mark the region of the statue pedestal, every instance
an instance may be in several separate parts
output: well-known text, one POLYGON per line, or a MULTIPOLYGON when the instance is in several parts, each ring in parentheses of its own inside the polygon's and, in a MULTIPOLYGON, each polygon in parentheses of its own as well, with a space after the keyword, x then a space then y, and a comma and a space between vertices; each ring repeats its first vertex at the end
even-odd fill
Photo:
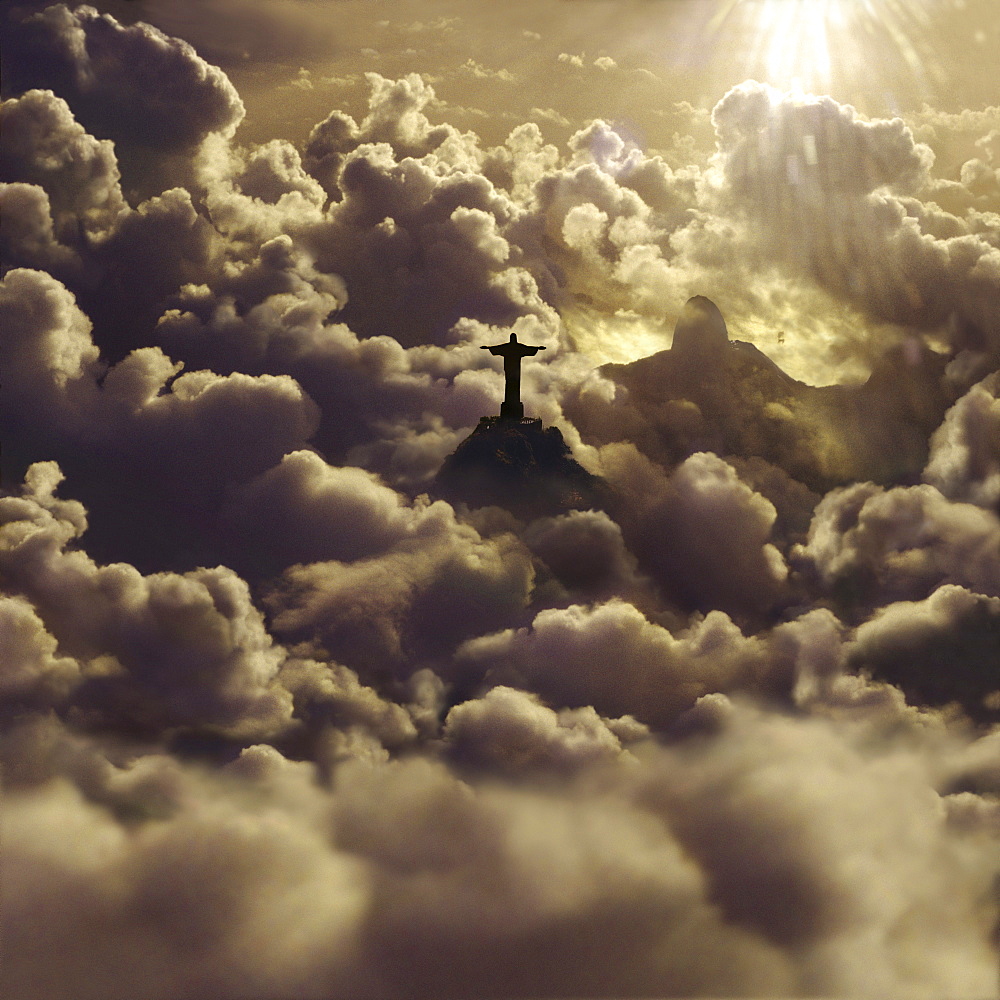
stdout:
POLYGON ((524 415, 524 408, 521 402, 513 403, 504 401, 501 405, 500 414, 500 419, 517 420, 521 420, 524 415))

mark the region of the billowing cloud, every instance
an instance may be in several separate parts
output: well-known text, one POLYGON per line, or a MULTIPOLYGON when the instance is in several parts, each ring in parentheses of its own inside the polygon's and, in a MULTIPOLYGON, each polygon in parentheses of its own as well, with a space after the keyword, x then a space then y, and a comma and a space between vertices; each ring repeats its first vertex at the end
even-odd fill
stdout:
POLYGON ((63 4, 56 4, 26 18, 13 29, 13 44, 7 49, 5 85, 16 91, 36 86, 50 87, 69 102, 77 118, 100 136, 165 150, 192 146, 211 131, 232 131, 245 114, 241 99, 224 73, 199 57, 190 45, 143 22, 127 26, 87 5, 71 9, 63 4))
POLYGON ((0 166, 4 181, 34 185, 43 189, 48 198, 54 226, 62 243, 72 246, 81 243, 81 231, 93 235, 108 228, 125 205, 120 186, 120 176, 112 141, 98 140, 84 130, 63 99, 46 90, 31 90, 19 97, 4 102, 0 110, 2 129, 0 144, 0 166))
POLYGON ((330 467, 315 452, 299 451, 286 455, 282 461, 245 486, 233 498, 231 518, 239 523, 241 534, 251 539, 255 555, 281 568, 291 564, 336 559, 353 560, 383 551, 415 529, 415 515, 403 506, 401 497, 362 469, 330 467))
POLYGON ((1000 521, 995 513, 968 503, 950 501, 930 485, 886 489, 864 483, 831 492, 818 504, 807 542, 797 551, 835 596, 842 596, 849 606, 924 598, 942 584, 957 584, 989 596, 998 596, 1000 561, 1000 521))
POLYGON ((126 11, 28 3, 5 12, 0 305, 4 486, 0 502, 0 755, 3 861, 0 993, 38 997, 167 998, 768 995, 986 996, 995 987, 1000 771, 998 649, 997 210, 996 109, 867 116, 838 101, 727 81, 697 107, 663 91, 670 66, 644 67, 609 20, 596 46, 553 36, 543 10, 517 29, 518 63, 479 42, 452 59, 490 12, 365 22, 363 65, 353 51, 361 30, 348 8, 211 0, 187 44, 190 4, 126 11), (511 335, 548 350, 524 363, 520 398, 600 484, 601 510, 480 506, 460 489, 441 500, 441 464, 501 401, 501 361, 482 349, 511 335), (276 13, 290 15, 268 52, 291 63, 256 61, 276 13), (242 129, 243 99, 210 55, 222 55, 253 110, 242 129), (865 385, 804 385, 848 371, 865 385))
MULTIPOLYGON (((266 632, 261 614, 252 606, 246 584, 227 568, 197 570, 185 575, 161 574, 145 577, 128 564, 97 565, 83 553, 64 549, 85 527, 81 505, 56 499, 54 493, 62 474, 53 462, 33 465, 22 498, 3 498, 3 574, 7 588, 39 610, 47 631, 39 646, 51 656, 54 645, 84 663, 81 680, 90 689, 76 694, 85 716, 90 711, 113 726, 158 731, 167 726, 212 724, 224 730, 274 733, 290 715, 290 697, 272 685, 283 656, 266 632)), ((22 631, 32 624, 31 608, 18 605, 22 631)))
POLYGON ((722 175, 722 195, 769 235, 752 240, 761 260, 784 260, 879 318, 924 328, 951 325, 958 346, 982 346, 983 338, 996 348, 998 248, 978 226, 918 200, 929 185, 933 156, 901 119, 866 121, 852 108, 827 97, 797 99, 756 83, 745 83, 730 91, 712 112, 719 145, 717 163, 722 175))
POLYGON ((539 703, 537 698, 516 689, 501 686, 490 689, 483 698, 456 705, 448 714, 442 733, 462 763, 515 774, 536 774, 548 771, 565 772, 617 758, 622 752, 622 743, 641 739, 649 730, 627 717, 611 721, 601 719, 592 708, 568 709, 558 713, 539 703))
POLYGON ((721 611, 714 611, 678 637, 646 619, 633 605, 617 600, 590 608, 580 605, 540 612, 529 627, 470 640, 456 654, 463 668, 487 675, 499 683, 512 684, 536 691, 553 702, 573 706, 591 705, 606 716, 634 715, 640 721, 662 727, 706 692, 768 683, 766 654, 760 640, 743 636, 737 626, 721 611))
POLYGON ((524 541, 541 560, 567 594, 596 599, 625 594, 633 601, 642 604, 644 593, 647 597, 650 583, 638 570, 637 561, 627 547, 620 526, 605 513, 596 511, 573 511, 565 515, 537 519, 529 525, 524 535, 524 541))
POLYGON ((772 504, 742 482, 732 467, 711 453, 698 453, 685 460, 672 474, 661 497, 642 516, 639 530, 645 536, 639 550, 655 569, 661 582, 686 603, 704 610, 711 608, 751 612, 768 610, 779 597, 788 572, 782 555, 768 539, 777 514, 772 504))
POLYGON ((346 561, 315 562, 286 569, 268 600, 275 630, 294 639, 314 635, 335 658, 377 679, 414 670, 450 653, 462 639, 491 630, 523 609, 529 598, 534 572, 530 553, 509 530, 484 539, 473 526, 458 521, 451 507, 441 500, 429 505, 425 496, 406 517, 412 520, 405 535, 383 555, 346 561))
POLYGON ((852 669, 869 671, 898 685, 916 702, 942 705, 957 702, 975 718, 993 719, 1000 710, 1000 679, 995 670, 997 642, 1000 635, 1000 598, 984 596, 949 583, 939 588, 923 601, 895 603, 884 608, 858 628, 855 640, 847 649, 852 669))
POLYGON ((158 348, 138 348, 110 369, 102 363, 90 333, 90 323, 65 287, 45 273, 18 268, 5 275, 0 290, 0 309, 7 333, 2 349, 6 375, 3 409, 12 431, 7 439, 19 455, 41 446, 71 469, 97 462, 107 474, 124 478, 120 495, 104 499, 109 511, 132 520, 129 530, 143 532, 165 514, 169 519, 156 528, 170 537, 170 503, 207 513, 221 503, 227 483, 246 481, 307 440, 316 426, 316 407, 289 375, 252 377, 238 372, 224 377, 207 370, 185 373, 158 348), (146 499, 144 508, 133 507, 133 489, 168 498, 164 506, 146 499))
POLYGON ((1000 374, 995 373, 973 387, 948 412, 931 440, 930 454, 924 476, 925 480, 935 486, 949 499, 974 503, 987 509, 996 509, 1000 503, 1000 402, 997 397, 997 387, 1000 382, 1000 374))
POLYGON ((886 758, 866 759, 861 744, 844 744, 824 720, 793 721, 706 699, 697 707, 716 731, 699 760, 685 753, 676 771, 665 769, 646 794, 674 819, 671 828, 707 872, 710 896, 736 924, 753 928, 794 955, 800 987, 853 996, 873 987, 886 991, 921 990, 941 975, 962 990, 973 990, 996 973, 986 944, 986 930, 973 907, 950 909, 948 926, 958 934, 942 933, 940 900, 949 894, 946 885, 975 885, 980 878, 950 834, 940 798, 922 796, 927 765, 917 758, 891 765, 886 758), (964 970, 954 975, 945 970, 963 954, 964 970), (933 955, 923 954, 920 942, 934 940, 933 955), (893 944, 885 949, 885 931, 894 927, 893 944), (745 791, 734 799, 726 790, 735 785, 745 791), (842 862, 835 868, 827 864, 835 855, 842 862), (941 879, 935 890, 925 879, 941 879))

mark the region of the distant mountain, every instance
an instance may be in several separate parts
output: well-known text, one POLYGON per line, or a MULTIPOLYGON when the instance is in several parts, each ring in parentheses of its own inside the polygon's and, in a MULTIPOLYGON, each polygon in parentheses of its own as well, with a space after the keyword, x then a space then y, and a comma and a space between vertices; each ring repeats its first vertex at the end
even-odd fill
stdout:
POLYGON ((672 348, 630 363, 604 365, 599 371, 627 390, 627 398, 608 404, 606 413, 594 412, 594 404, 566 408, 586 439, 600 443, 624 435, 653 458, 670 465, 701 449, 742 457, 760 456, 820 493, 847 481, 870 480, 885 484, 917 480, 927 458, 929 437, 953 400, 945 391, 943 375, 947 360, 915 342, 891 349, 880 360, 864 385, 813 387, 793 379, 752 344, 730 340, 723 315, 712 301, 700 295, 688 301, 677 323, 672 348))
POLYGON ((464 501, 473 507, 500 506, 520 516, 531 517, 556 514, 576 509, 584 510, 603 506, 608 494, 604 481, 588 472, 574 460, 559 430, 554 427, 543 428, 539 419, 512 420, 485 416, 473 431, 444 462, 435 482, 435 492, 453 502, 464 501))

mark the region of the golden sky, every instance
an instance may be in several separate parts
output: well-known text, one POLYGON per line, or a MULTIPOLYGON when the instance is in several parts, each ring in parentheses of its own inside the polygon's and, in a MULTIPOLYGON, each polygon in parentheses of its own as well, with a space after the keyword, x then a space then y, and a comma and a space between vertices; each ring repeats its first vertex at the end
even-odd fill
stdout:
MULTIPOLYGON (((362 119, 368 108, 370 72, 392 80, 416 72, 434 91, 422 114, 475 135, 482 146, 501 144, 514 128, 531 121, 557 149, 595 118, 609 122, 626 143, 679 169, 706 170, 717 147, 710 111, 729 89, 751 78, 790 95, 827 95, 867 119, 901 117, 934 152, 934 181, 958 181, 962 165, 981 155, 975 144, 999 125, 1000 11, 990 0, 641 0, 538 0, 493 4, 438 0, 363 2, 209 0, 200 3, 143 1, 97 4, 123 18, 140 18, 189 39, 205 57, 218 62, 233 80, 248 110, 236 140, 248 144, 277 138, 303 144, 313 126, 335 107, 362 119)), ((627 360, 666 346, 678 307, 690 291, 717 295, 736 337, 756 342, 797 377, 816 383, 863 377, 874 354, 906 334, 810 282, 760 272, 753 303, 720 287, 679 287, 662 309, 566 307, 564 317, 581 349, 594 361, 627 360)), ((917 193, 927 202, 942 198, 936 190, 917 193)))
MULTIPOLYGON (((635 118, 653 146, 663 139, 656 120, 664 105, 681 100, 709 109, 728 88, 750 77, 777 87, 827 94, 874 116, 918 110, 924 102, 951 112, 994 105, 1000 18, 990 0, 672 0, 522 0, 501 4, 428 0, 372 3, 275 0, 269 4, 224 0, 194 3, 141 0, 132 4, 104 4, 183 34, 224 65, 261 122, 278 111, 273 100, 241 84, 244 77, 272 66, 275 71, 304 68, 314 77, 342 79, 371 69, 388 75, 420 71, 438 82, 443 99, 473 108, 495 121, 549 106, 575 124, 596 115, 635 118), (599 59, 615 61, 617 73, 596 64, 599 59)), ((286 104, 284 124, 294 123, 296 109, 286 104)))
POLYGON ((0 5, 0 427, 0 995, 38 1000, 426 1000, 722 996, 921 1000, 996 997, 1000 904, 1000 4, 991 0, 541 0, 116 0, 92 6, 24 0, 0 5), (532 349, 519 374, 526 421, 503 419, 508 381, 494 349, 514 335, 532 349))

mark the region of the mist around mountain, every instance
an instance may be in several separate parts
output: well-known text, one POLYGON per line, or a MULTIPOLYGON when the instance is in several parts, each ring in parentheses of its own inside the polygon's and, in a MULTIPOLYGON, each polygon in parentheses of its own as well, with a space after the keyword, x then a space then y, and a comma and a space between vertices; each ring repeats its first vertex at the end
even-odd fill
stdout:
POLYGON ((730 340, 722 314, 711 300, 699 295, 688 302, 678 321, 671 348, 628 364, 607 364, 600 372, 628 391, 624 398, 616 397, 606 413, 583 412, 579 416, 580 432, 598 444, 614 438, 616 420, 636 427, 635 442, 651 459, 671 465, 700 450, 743 459, 762 458, 819 494, 846 483, 869 480, 886 486, 918 482, 929 455, 930 439, 960 391, 949 386, 944 376, 949 358, 914 340, 895 346, 877 359, 871 374, 863 384, 814 387, 791 378, 753 344, 730 340))
MULTIPOLYGON (((443 60, 475 35, 457 7, 415 21, 412 6, 385 0, 384 25, 363 5, 181 0, 75 6, 26 0, 0 8, 4 67, 0 113, 0 460, 0 995, 38 1000, 320 1000, 703 996, 984 997, 996 993, 1000 857, 1000 120, 990 107, 871 118, 832 97, 787 93, 742 76, 697 108, 612 57, 559 48, 542 71, 602 116, 572 122, 547 105, 520 115, 503 98, 538 56, 537 40, 505 6, 493 26, 524 65, 443 60), (186 41, 146 21, 196 19, 208 7, 255 54, 279 46, 288 65, 217 43, 298 132, 254 139, 234 80, 186 41), (575 346, 565 316, 585 308, 608 337, 677 327, 670 350, 599 371, 575 346), (763 314, 788 333, 775 358, 798 371, 877 359, 865 385, 801 385, 725 328, 763 314), (500 360, 485 350, 512 337, 545 353, 523 359, 519 396, 532 423, 493 421, 507 395, 500 360), (657 95, 658 129, 643 138, 601 105, 607 92, 657 95), (306 59, 348 24, 373 47, 337 53, 342 76, 306 59), (275 33, 276 10, 323 31, 275 33)), ((563 26, 577 5, 545 8, 563 26)))
MULTIPOLYGON (((895 346, 877 359, 872 373, 863 384, 814 387, 792 378, 752 343, 730 340, 723 315, 708 297, 697 296, 689 300, 677 321, 671 348, 630 363, 603 365, 599 374, 626 390, 604 409, 592 406, 573 415, 586 442, 599 446, 620 439, 622 427, 639 428, 633 439, 648 458, 669 467, 702 450, 742 460, 760 459, 780 469, 818 495, 848 483, 867 480, 886 486, 917 483, 929 457, 931 437, 959 392, 944 377, 949 358, 915 341, 895 346)), ((550 503, 566 508, 601 505, 597 497, 557 499, 561 489, 572 492, 571 479, 584 486, 589 475, 576 463, 564 464, 570 453, 556 427, 542 430, 529 420, 520 425, 484 420, 443 465, 437 481, 452 483, 456 496, 484 507, 491 498, 506 508, 535 493, 533 484, 543 473, 568 480, 563 487, 553 484, 550 503), (457 476, 475 466, 480 483, 467 482, 468 493, 463 497, 457 476), (493 488, 485 481, 494 475, 498 478, 493 488)))

